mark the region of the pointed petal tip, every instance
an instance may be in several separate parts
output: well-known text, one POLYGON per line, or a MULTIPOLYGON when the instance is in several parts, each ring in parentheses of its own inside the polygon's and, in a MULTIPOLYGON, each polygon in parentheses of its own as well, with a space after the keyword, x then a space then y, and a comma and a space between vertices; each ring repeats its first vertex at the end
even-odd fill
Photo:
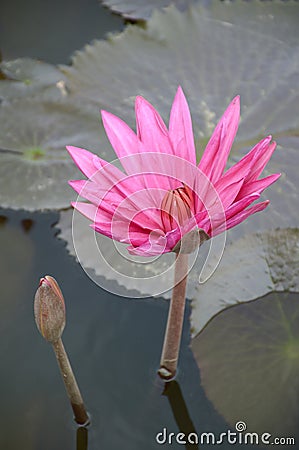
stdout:
POLYGON ((81 180, 70 180, 69 179, 68 184, 73 188, 74 185, 79 181, 81 180))
POLYGON ((85 151, 87 150, 74 146, 69 145, 65 147, 67 148, 66 149, 72 158, 79 154, 81 151, 85 151))
POLYGON ((182 86, 180 85, 178 85, 177 92, 177 94, 183 95, 184 97, 184 92, 182 86))
POLYGON ((181 86, 179 85, 176 92, 173 103, 175 103, 175 101, 182 101, 186 103, 187 105, 187 101, 183 90, 181 86))
POLYGON ((140 95, 137 95, 135 98, 135 108, 139 107, 142 103, 148 103, 145 99, 145 98, 140 95))
POLYGON ((235 108, 240 110, 240 95, 238 95, 234 97, 231 103, 231 105, 235 107, 235 108))
POLYGON ((233 105, 240 106, 240 96, 239 94, 237 95, 232 99, 231 104, 233 105))
POLYGON ((108 111, 104 110, 100 110, 101 116, 103 123, 107 120, 109 120, 110 117, 114 115, 108 111))

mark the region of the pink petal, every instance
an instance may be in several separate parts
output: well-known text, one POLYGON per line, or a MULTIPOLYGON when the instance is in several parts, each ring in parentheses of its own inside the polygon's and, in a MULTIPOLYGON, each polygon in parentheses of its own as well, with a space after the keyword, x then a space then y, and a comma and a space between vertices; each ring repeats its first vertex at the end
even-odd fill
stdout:
POLYGON ((217 183, 216 187, 220 185, 230 184, 235 181, 239 180, 242 178, 246 178, 250 171, 252 166, 256 161, 260 153, 267 149, 271 140, 271 136, 267 137, 254 146, 242 159, 227 170, 217 183))
POLYGON ((239 96, 236 96, 228 107, 217 125, 209 141, 199 164, 199 167, 210 179, 214 183, 220 178, 224 170, 227 160, 230 151, 238 128, 240 113, 240 103, 239 96))
POLYGON ((96 183, 91 182, 86 180, 70 180, 68 183, 75 191, 78 195, 88 200, 95 205, 98 206, 101 201, 101 197, 98 189, 96 183))
POLYGON ((169 137, 168 131, 161 117, 154 107, 141 96, 136 97, 135 107, 136 119, 137 135, 143 144, 146 150, 150 152, 159 152, 163 153, 174 154, 172 146, 169 137))
MULTIPOLYGON (((111 227, 111 215, 102 210, 99 210, 97 206, 89 203, 77 202, 72 202, 72 206, 78 211, 86 217, 93 222, 100 219, 102 234, 112 238, 111 227)), ((90 225, 94 228, 95 224, 90 225)))
POLYGON ((249 183, 244 183, 237 197, 237 199, 239 199, 248 195, 254 192, 261 193, 262 193, 264 189, 265 189, 272 184, 279 178, 281 174, 274 174, 259 180, 253 181, 249 183))
POLYGON ((151 235, 148 240, 147 240, 143 243, 137 247, 133 246, 127 247, 127 251, 128 250, 130 254, 140 256, 153 256, 160 255, 164 253, 172 251, 171 250, 171 249, 167 247, 167 245, 166 238, 162 236, 156 236, 151 235))
POLYGON ((226 229, 229 229, 237 225, 242 222, 246 219, 251 215, 257 212, 264 210, 268 205, 270 203, 268 199, 266 201, 258 203, 250 208, 244 210, 227 221, 226 225, 226 229))
POLYGON ((216 184, 215 188, 220 198, 222 205, 225 210, 233 203, 242 187, 244 180, 242 177, 240 180, 237 180, 233 182, 229 185, 224 185, 220 182, 218 187, 216 184))
POLYGON ((169 190, 173 188, 167 176, 162 177, 158 174, 168 174, 169 161, 165 161, 165 153, 156 152, 154 147, 143 144, 127 124, 117 117, 106 111, 102 111, 103 124, 110 142, 114 149, 123 167, 128 175, 138 175, 140 184, 147 188, 153 187, 157 187, 169 190))
POLYGON ((90 220, 94 222, 96 219, 98 211, 98 207, 90 203, 78 202, 71 202, 72 206, 82 214, 90 220))
POLYGON ((276 142, 272 142, 269 146, 264 149, 263 147, 262 150, 259 155, 246 180, 246 182, 255 181, 259 176, 261 174, 272 155, 276 147, 276 142))
POLYGON ((101 189, 100 185, 89 181, 81 180, 70 181, 69 183, 78 194, 103 210, 111 214, 111 219, 114 223, 117 220, 126 221, 127 223, 134 222, 143 228, 154 229, 162 229, 161 214, 160 209, 156 209, 148 190, 134 190, 134 184, 130 178, 125 178, 116 185, 112 186, 109 190, 101 189))
POLYGON ((112 239, 122 243, 137 245, 147 239, 148 233, 141 229, 139 232, 129 232, 126 226, 127 224, 123 223, 117 220, 111 227, 111 223, 96 222, 90 225, 97 232, 104 234, 112 239))
MULTIPOLYGON (((123 158, 121 161, 124 168, 126 170, 127 174, 136 173, 135 163, 138 162, 138 158, 125 158, 128 156, 136 154, 140 152, 141 143, 136 135, 127 124, 116 116, 106 111, 101 111, 103 124, 108 138, 117 155, 119 159, 123 158)), ((137 171, 139 171, 138 167, 137 171)))
POLYGON ((73 160, 77 166, 86 177, 91 178, 97 171, 97 169, 94 164, 94 161, 97 156, 90 152, 84 149, 76 147, 70 146, 65 147, 68 151, 73 160))
POLYGON ((210 226, 208 233, 210 236, 214 236, 220 233, 220 232, 224 232, 227 228, 227 224, 230 219, 242 212, 252 203, 260 197, 259 193, 254 193, 242 199, 237 202, 233 203, 225 212, 225 214, 222 213, 218 214, 214 214, 211 219, 210 226))
POLYGON ((196 152, 195 148, 191 117, 188 105, 182 89, 179 85, 171 110, 169 124, 169 134, 175 154, 180 157, 189 161, 193 164, 196 164, 196 152))

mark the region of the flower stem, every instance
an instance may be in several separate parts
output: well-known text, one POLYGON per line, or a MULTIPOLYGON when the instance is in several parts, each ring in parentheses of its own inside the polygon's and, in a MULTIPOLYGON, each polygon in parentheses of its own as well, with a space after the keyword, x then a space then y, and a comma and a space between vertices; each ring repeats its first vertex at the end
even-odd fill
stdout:
POLYGON ((76 422, 79 424, 86 424, 90 421, 84 405, 83 400, 70 363, 63 344, 60 337, 58 340, 52 343, 53 348, 59 365, 62 376, 68 396, 70 400, 71 404, 75 417, 76 422))
POLYGON ((170 304, 168 318, 160 364, 160 368, 158 372, 161 378, 168 380, 173 379, 176 373, 181 339, 184 315, 186 296, 187 273, 188 269, 188 254, 178 253, 176 256, 175 266, 174 285, 172 296, 170 304))

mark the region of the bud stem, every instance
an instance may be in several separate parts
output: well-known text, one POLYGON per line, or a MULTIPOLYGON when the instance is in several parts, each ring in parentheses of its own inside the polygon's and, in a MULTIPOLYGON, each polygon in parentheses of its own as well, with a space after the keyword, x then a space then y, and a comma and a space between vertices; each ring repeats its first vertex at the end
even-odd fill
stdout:
POLYGON ((176 373, 181 339, 185 307, 188 264, 188 254, 178 253, 176 256, 175 266, 174 285, 172 296, 170 304, 168 318, 160 364, 160 368, 158 372, 161 378, 168 380, 173 379, 176 373))
POLYGON ((76 422, 81 425, 89 422, 89 418, 86 411, 80 391, 77 383, 71 366, 63 344, 60 337, 58 340, 52 343, 53 348, 59 365, 62 376, 68 396, 70 400, 71 404, 75 417, 76 422))

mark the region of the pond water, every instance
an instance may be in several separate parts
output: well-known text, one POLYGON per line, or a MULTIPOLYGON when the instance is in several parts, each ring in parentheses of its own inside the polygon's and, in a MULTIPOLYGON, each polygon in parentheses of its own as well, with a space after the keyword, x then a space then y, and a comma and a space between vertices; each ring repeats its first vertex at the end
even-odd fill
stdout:
MULTIPOLYGON (((299 315, 294 307, 298 302, 298 294, 271 294, 264 299, 268 309, 255 310, 244 308, 235 313, 238 307, 231 308, 211 322, 204 331, 197 347, 193 340, 191 351, 190 322, 191 307, 188 302, 185 317, 178 375, 176 380, 165 385, 157 375, 169 303, 163 298, 129 299, 114 295, 94 284, 66 249, 66 243, 58 238, 56 225, 60 214, 52 212, 31 212, 0 209, 0 276, 2 291, 0 307, 1 417, 0 449, 11 450, 119 450, 150 450, 162 447, 211 449, 211 444, 179 443, 175 441, 178 433, 190 434, 214 433, 216 438, 230 429, 234 433, 236 421, 246 421, 254 409, 246 406, 252 403, 250 389, 242 396, 242 384, 235 386, 239 369, 247 378, 248 360, 238 360, 238 344, 234 348, 234 363, 226 365, 229 358, 209 358, 210 345, 217 356, 213 343, 223 355, 230 355, 230 347, 237 342, 239 321, 244 323, 244 335, 253 341, 252 329, 245 320, 253 318, 263 331, 267 323, 266 318, 276 325, 272 304, 290 304, 281 316, 282 324, 291 323, 290 327, 281 327, 277 347, 279 351, 278 366, 284 369, 276 372, 271 365, 267 365, 268 343, 262 356, 258 351, 261 342, 269 343, 264 335, 257 341, 249 359, 265 370, 264 378, 272 374, 274 403, 267 399, 263 401, 263 412, 270 417, 269 424, 276 424, 279 413, 284 426, 280 427, 281 434, 288 432, 294 437, 298 423, 297 410, 299 387, 295 381, 298 370, 299 315), (46 274, 54 276, 59 283, 65 298, 67 318, 63 339, 91 418, 91 425, 87 428, 78 428, 73 420, 72 413, 50 344, 44 341, 36 328, 33 315, 33 300, 40 278, 46 274), (236 396, 230 409, 230 396, 218 395, 216 386, 236 396), (223 326, 231 340, 222 337, 221 331, 223 326), (244 415, 234 416, 241 404, 244 415), (218 371, 223 380, 218 383, 218 371), (229 345, 221 347, 221 340, 229 345), (282 396, 275 396, 277 390, 282 396)), ((95 38, 103 38, 106 32, 123 29, 125 22, 100 6, 96 0, 53 1, 48 3, 31 0, 27 2, 2 0, 0 8, 0 37, 2 54, 7 59, 28 56, 54 63, 69 63, 72 52, 95 38)), ((240 441, 232 445, 226 442, 220 445, 224 449, 249 447, 240 441)), ((267 328, 268 338, 276 333, 272 328, 267 328)), ((259 406, 258 401, 254 406, 258 414, 259 406)), ((289 448, 299 448, 299 443, 289 448)), ((260 448, 252 443, 251 448, 260 448)))
MULTIPOLYGON (((0 448, 8 450, 25 449, 43 450, 61 448, 67 450, 76 448, 76 428, 51 346, 43 340, 36 328, 33 316, 33 298, 41 275, 50 274, 58 280, 65 298, 67 313, 67 323, 63 338, 93 423, 88 431, 89 449, 115 450, 120 448, 131 450, 160 448, 154 438, 163 428, 176 433, 180 430, 187 433, 191 430, 220 432, 227 429, 228 425, 214 410, 200 385, 199 372, 188 344, 190 343, 189 307, 185 319, 179 373, 176 382, 169 385, 167 395, 163 394, 165 386, 156 374, 159 362, 168 307, 167 301, 160 299, 127 299, 112 295, 93 284, 73 258, 67 254, 64 243, 56 238, 54 225, 58 218, 58 214, 17 212, 0 210, 1 226, 0 230, 2 299, 1 306, 1 368, 2 402, 0 448)), ((182 448, 182 445, 174 444, 172 448, 182 448)))

